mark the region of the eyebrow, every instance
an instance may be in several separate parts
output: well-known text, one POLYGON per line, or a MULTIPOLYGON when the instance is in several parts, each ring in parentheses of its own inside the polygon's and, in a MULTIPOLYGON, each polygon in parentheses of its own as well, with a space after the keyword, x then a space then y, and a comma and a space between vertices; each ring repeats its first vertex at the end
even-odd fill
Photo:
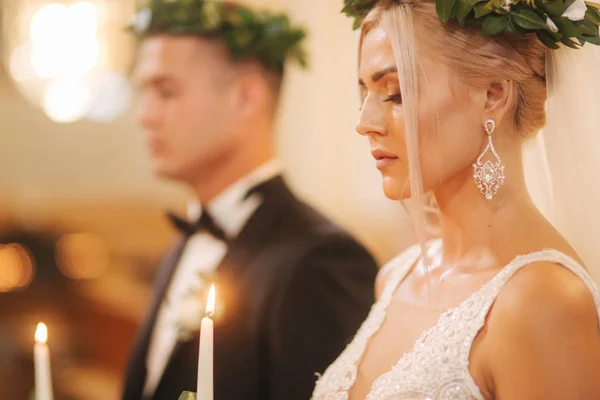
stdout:
POLYGON ((171 75, 167 74, 162 74, 160 75, 152 76, 148 78, 136 79, 137 86, 143 87, 144 86, 159 86, 163 84, 172 83, 178 83, 175 77, 171 75))
MULTIPOLYGON (((393 73, 397 73, 397 67, 395 66, 391 66, 384 69, 374 73, 371 77, 371 80, 375 83, 380 80, 388 74, 393 73)), ((365 84, 363 80, 359 78, 359 85, 364 86, 365 84)))

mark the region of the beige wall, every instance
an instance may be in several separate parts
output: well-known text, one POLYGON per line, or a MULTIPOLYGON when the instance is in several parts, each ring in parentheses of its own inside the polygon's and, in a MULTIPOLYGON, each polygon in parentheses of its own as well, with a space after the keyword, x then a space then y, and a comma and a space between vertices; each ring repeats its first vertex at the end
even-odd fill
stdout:
POLYGON ((304 193, 336 219, 343 221, 356 233, 363 236, 372 246, 388 256, 412 241, 412 236, 400 206, 386 199, 382 193, 381 180, 370 155, 368 142, 354 131, 359 109, 356 68, 357 33, 351 30, 351 21, 339 13, 341 2, 313 0, 280 0, 290 13, 309 28, 310 34, 308 45, 312 58, 310 71, 303 73, 296 70, 290 71, 281 121, 281 151, 287 163, 292 181, 300 192, 304 193))

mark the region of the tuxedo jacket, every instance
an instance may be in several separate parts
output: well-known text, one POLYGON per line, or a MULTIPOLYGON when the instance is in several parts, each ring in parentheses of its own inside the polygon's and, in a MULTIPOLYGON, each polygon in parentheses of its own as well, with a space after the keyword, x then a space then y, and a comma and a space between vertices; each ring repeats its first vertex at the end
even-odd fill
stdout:
MULTIPOLYGON (((279 175, 261 187, 263 201, 238 236, 229 243, 227 253, 216 270, 217 301, 225 304, 220 317, 215 316, 214 337, 214 400, 306 400, 310 398, 318 373, 322 373, 337 357, 353 337, 374 302, 374 283, 377 271, 376 263, 367 250, 348 234, 292 194, 279 175)), ((158 269, 151 307, 133 348, 126 376, 122 400, 141 400, 146 377, 146 361, 150 339, 159 309, 185 245, 183 237, 169 252, 158 269)), ((196 391, 199 339, 177 343, 151 400, 177 400, 182 391, 196 391)))

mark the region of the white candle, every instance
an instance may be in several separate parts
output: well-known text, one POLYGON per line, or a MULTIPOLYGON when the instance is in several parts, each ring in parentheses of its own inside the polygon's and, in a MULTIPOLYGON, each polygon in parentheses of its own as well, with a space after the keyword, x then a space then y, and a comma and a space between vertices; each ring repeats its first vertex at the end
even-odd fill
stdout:
POLYGON ((215 306, 215 290, 214 285, 211 285, 206 306, 206 316, 202 319, 200 335, 199 357, 198 366, 197 389, 197 400, 213 400, 213 340, 214 328, 212 318, 215 306))
POLYGON ((47 343, 48 334, 46 325, 42 323, 39 323, 35 333, 34 357, 35 375, 35 390, 36 400, 52 400, 53 398, 49 349, 47 343))

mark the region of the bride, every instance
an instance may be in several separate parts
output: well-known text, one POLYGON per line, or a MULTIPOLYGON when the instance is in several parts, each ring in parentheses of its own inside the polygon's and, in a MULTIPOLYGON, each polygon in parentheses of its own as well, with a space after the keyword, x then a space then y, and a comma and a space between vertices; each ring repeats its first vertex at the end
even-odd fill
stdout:
MULTIPOLYGON (((363 102, 357 132, 368 138, 389 199, 411 199, 410 210, 420 244, 401 254, 381 270, 377 283, 378 300, 350 345, 318 380, 313 399, 511 399, 600 399, 600 292, 570 242, 591 260, 599 237, 574 234, 573 224, 594 226, 597 222, 584 212, 585 205, 598 206, 598 182, 591 179, 600 171, 591 143, 600 133, 589 121, 599 121, 600 102, 598 98, 600 62, 600 52, 591 43, 573 51, 555 41, 577 48, 574 41, 598 43, 599 12, 581 0, 545 2, 516 0, 506 2, 482 1, 471 13, 474 2, 437 0, 437 5, 427 0, 347 0, 346 12, 355 12, 360 19, 359 85, 363 102), (523 161, 523 143, 533 140, 549 120, 544 132, 552 176, 558 177, 551 195, 557 211, 554 223, 568 233, 569 243, 538 208, 527 191, 523 161), (434 201, 441 239, 428 240, 427 235, 432 218, 429 195, 434 201), (587 182, 573 164, 589 155, 587 182), (580 144, 580 153, 569 159, 568 144, 580 144)), ((545 181, 541 175, 534 184, 545 181)))

